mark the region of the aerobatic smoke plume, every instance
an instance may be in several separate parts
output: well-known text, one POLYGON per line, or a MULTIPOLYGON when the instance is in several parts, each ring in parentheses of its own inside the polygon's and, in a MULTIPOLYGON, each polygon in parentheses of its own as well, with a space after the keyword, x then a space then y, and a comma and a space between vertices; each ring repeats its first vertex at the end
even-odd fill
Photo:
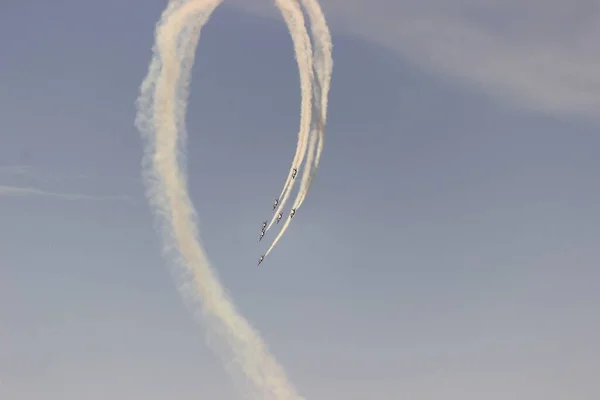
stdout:
MULTIPOLYGON (((190 78, 201 30, 222 0, 170 0, 156 26, 153 54, 147 76, 141 86, 137 106, 136 124, 145 142, 145 152, 142 164, 148 198, 155 211, 163 239, 165 257, 170 255, 186 275, 186 290, 183 294, 190 295, 197 300, 210 332, 216 333, 228 347, 218 354, 223 358, 232 357, 249 384, 252 393, 244 393, 262 399, 301 399, 258 334, 240 314, 220 283, 216 274, 211 268, 194 223, 195 212, 187 190, 187 179, 181 168, 185 155, 186 136, 184 118, 186 112, 190 78)), ((290 31, 298 64, 301 86, 301 117, 298 144, 292 167, 297 168, 301 165, 309 143, 313 143, 312 155, 315 141, 311 136, 313 87, 312 50, 301 8, 296 0, 275 0, 277 5, 290 31)), ((322 38, 312 38, 319 43, 319 61, 316 65, 331 65, 330 44, 329 34, 317 1, 306 1, 313 8, 309 13, 312 22, 320 15, 319 26, 312 34, 326 32, 322 38)), ((323 128, 326 102, 321 99, 318 127, 323 128)), ((292 178, 287 178, 282 194, 291 188, 292 178)), ((328 75, 324 66, 318 73, 320 79, 328 75)), ((307 162, 305 175, 310 176, 312 164, 307 162)), ((328 82, 322 81, 320 87, 328 87, 328 82)), ((322 146, 322 132, 317 142, 322 146)))
MULTIPOLYGON (((316 0, 300 0, 308 15, 310 23, 312 38, 315 43, 316 55, 314 59, 314 68, 317 74, 318 83, 312 87, 318 92, 314 97, 321 100, 317 105, 318 115, 313 124, 308 145, 308 154, 306 162, 306 168, 303 175, 299 192, 292 208, 297 211, 305 199, 319 164, 323 147, 328 103, 328 97, 333 66, 331 35, 321 8, 316 0)), ((265 256, 269 255, 286 231, 291 221, 289 217, 265 254, 265 256)), ((275 212, 275 219, 287 197, 286 196, 275 212)))
POLYGON ((301 87, 301 108, 300 129, 298 135, 298 141, 295 155, 283 188, 281 193, 278 197, 279 202, 270 223, 265 231, 268 231, 276 220, 278 214, 285 205, 292 189, 294 185, 294 180, 292 176, 293 169, 299 169, 302 164, 306 151, 309 139, 312 116, 313 85, 312 52, 311 44, 305 27, 302 12, 296 1, 282 0, 276 0, 276 4, 280 10, 289 28, 294 44, 295 52, 299 68, 301 87), (302 18, 302 25, 299 30, 297 26, 299 21, 297 16, 298 12, 302 18), (302 61, 300 57, 305 58, 302 61))

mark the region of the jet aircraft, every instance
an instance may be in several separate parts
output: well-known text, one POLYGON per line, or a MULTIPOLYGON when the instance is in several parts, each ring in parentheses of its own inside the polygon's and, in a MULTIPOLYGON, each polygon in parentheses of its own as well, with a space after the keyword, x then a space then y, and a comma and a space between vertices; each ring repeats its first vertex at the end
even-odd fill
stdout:
POLYGON ((275 210, 277 207, 279 200, 280 199, 275 199, 273 206, 273 210, 275 210))
POLYGON ((296 176, 297 174, 297 170, 295 167, 292 172, 292 178, 293 180, 296 176))
POLYGON ((263 221, 262 226, 261 232, 265 233, 263 232, 265 231, 268 221, 263 221))
POLYGON ((259 261, 257 265, 260 265, 264 259, 265 256, 263 255, 261 255, 259 259, 259 261))
POLYGON ((290 218, 293 218, 296 212, 296 209, 294 209, 296 208, 292 209, 290 214, 290 218))
POLYGON ((279 223, 282 218, 282 213, 279 213, 277 218, 276 223, 279 223))
POLYGON ((266 232, 262 231, 259 237, 259 241, 261 241, 265 234, 265 233, 266 232))

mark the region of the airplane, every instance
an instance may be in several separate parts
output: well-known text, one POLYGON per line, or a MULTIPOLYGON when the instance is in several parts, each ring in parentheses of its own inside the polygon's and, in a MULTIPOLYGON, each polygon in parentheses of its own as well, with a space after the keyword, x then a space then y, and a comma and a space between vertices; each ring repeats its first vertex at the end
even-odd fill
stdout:
POLYGON ((295 167, 292 172, 292 178, 293 180, 296 176, 297 174, 297 170, 295 167))
POLYGON ((273 206, 273 210, 275 210, 277 207, 279 200, 280 199, 275 199, 273 206))
POLYGON ((297 209, 292 209, 290 214, 290 218, 293 218, 295 214, 296 210, 297 209))
POLYGON ((260 265, 264 259, 265 256, 263 255, 261 255, 259 259, 259 261, 257 265, 260 265))
POLYGON ((277 219, 276 223, 277 222, 278 224, 282 218, 282 213, 279 213, 277 219))
POLYGON ((265 230, 267 225, 268 221, 263 221, 262 226, 262 230, 260 230, 264 233, 265 230))
POLYGON ((262 231, 259 237, 259 241, 261 241, 265 234, 264 230, 263 233, 262 231))

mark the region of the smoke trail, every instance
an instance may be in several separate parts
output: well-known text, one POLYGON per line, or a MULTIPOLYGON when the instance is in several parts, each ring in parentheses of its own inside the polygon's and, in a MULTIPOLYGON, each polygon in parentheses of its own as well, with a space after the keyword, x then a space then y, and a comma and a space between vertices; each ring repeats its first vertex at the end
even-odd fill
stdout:
POLYGON ((292 177, 292 170, 295 168, 299 171, 304 159, 308 142, 309 131, 312 118, 312 88, 313 90, 312 48, 308 34, 304 25, 304 19, 302 12, 296 0, 276 0, 275 3, 280 10, 288 26, 294 42, 295 52, 299 67, 301 86, 301 110, 300 127, 298 135, 298 141, 295 154, 290 169, 282 190, 278 198, 279 202, 276 208, 269 224, 266 228, 265 232, 269 230, 275 221, 280 211, 285 205, 289 196, 290 192, 293 188, 295 181, 292 177), (300 23, 303 25, 298 29, 300 23), (299 57, 305 58, 301 61, 299 57))
MULTIPOLYGON (((298 211, 305 199, 319 164, 323 147, 328 105, 328 97, 333 66, 331 35, 321 8, 316 0, 300 0, 309 17, 312 37, 316 54, 314 61, 314 67, 317 74, 318 84, 316 88, 320 93, 320 103, 318 109, 318 117, 315 121, 311 131, 305 168, 297 197, 292 207, 298 211), (314 154, 316 145, 316 157, 314 154)), ((265 258, 271 252, 286 231, 291 221, 289 217, 265 254, 265 258)))
MULTIPOLYGON (((262 393, 261 398, 288 399, 301 399, 257 333, 239 313, 219 282, 215 272, 211 269, 194 223, 195 211, 188 195, 185 174, 180 170, 186 140, 184 119, 195 50, 202 28, 222 0, 193 0, 187 1, 171 0, 156 26, 154 52, 147 76, 141 86, 137 105, 138 109, 136 124, 145 142, 145 153, 143 161, 143 172, 149 200, 161 225, 165 256, 173 252, 183 271, 188 271, 191 291, 187 293, 199 301, 203 314, 211 329, 219 334, 226 342, 240 368, 255 390, 262 393)), ((298 147, 305 149, 312 109, 311 83, 312 79, 312 52, 304 24, 304 18, 298 5, 293 1, 277 0, 277 4, 290 30, 300 71, 303 95, 301 124, 298 147)))
MULTIPOLYGON (((310 166, 310 174, 303 180, 303 184, 293 208, 299 208, 304 201, 317 168, 318 168, 323 147, 328 105, 328 96, 330 88, 330 83, 333 65, 331 36, 324 15, 320 6, 316 0, 300 0, 308 15, 310 22, 312 39, 313 38, 316 55, 314 59, 314 67, 317 74, 318 83, 314 90, 320 92, 314 97, 320 97, 320 103, 318 107, 318 117, 314 121, 317 138, 316 149, 316 155, 314 159, 314 164, 310 166)), ((311 162, 307 158, 307 165, 311 162)), ((308 158, 312 158, 309 152, 308 158)), ((312 149, 312 145, 308 146, 312 149)))
MULTIPOLYGON (((299 192, 293 206, 293 209, 297 210, 300 206, 305 197, 313 175, 311 168, 313 162, 315 150, 315 144, 317 137, 316 132, 311 131, 308 152, 305 169, 303 172, 302 179, 299 192)), ((268 249, 264 256, 267 257, 287 230, 292 219, 291 215, 286 221, 268 249)))
MULTIPOLYGON (((314 61, 315 69, 317 73, 318 81, 318 88, 321 100, 319 110, 320 118, 316 121, 318 134, 317 152, 314 162, 314 167, 311 168, 312 173, 311 180, 319 165, 324 143, 324 137, 327 118, 328 102, 333 65, 332 48, 332 44, 331 35, 325 17, 317 0, 301 0, 303 6, 307 12, 310 22, 312 38, 315 43, 316 55, 314 61)), ((303 202, 306 194, 305 192, 301 202, 303 202)))

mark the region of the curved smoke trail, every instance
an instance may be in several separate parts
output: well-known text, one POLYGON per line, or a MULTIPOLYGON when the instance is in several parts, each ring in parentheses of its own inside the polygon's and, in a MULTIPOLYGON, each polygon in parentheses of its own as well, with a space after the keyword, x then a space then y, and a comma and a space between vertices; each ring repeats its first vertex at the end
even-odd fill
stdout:
MULTIPOLYGON (((317 0, 300 0, 306 10, 309 17, 312 37, 315 42, 316 55, 314 59, 314 63, 319 83, 318 88, 321 101, 319 109, 320 119, 316 122, 318 134, 317 151, 314 162, 314 166, 311 169, 311 180, 319 165, 324 143, 324 137, 327 118, 328 102, 332 72, 333 68, 332 45, 331 35, 324 15, 320 6, 317 0)), ((305 193, 301 201, 304 202, 305 193)))
MULTIPOLYGON (((143 173, 149 200, 155 211, 163 238, 165 255, 171 255, 188 275, 189 285, 187 294, 198 300, 209 327, 224 340, 244 375, 262 399, 301 399, 281 368, 269 351, 259 335, 239 313, 221 285, 215 272, 211 269, 194 223, 195 211, 188 194, 186 177, 181 168, 185 151, 185 127, 184 121, 194 56, 201 30, 222 0, 170 0, 156 27, 154 52, 147 76, 141 86, 137 104, 138 110, 136 124, 145 142, 145 152, 143 162, 143 173)), ((301 76, 303 96, 299 147, 305 146, 310 125, 312 105, 310 100, 312 72, 311 66, 312 52, 302 13, 297 3, 292 0, 276 0, 277 4, 290 30, 301 76)))
MULTIPOLYGON (((297 197, 292 207, 297 210, 301 206, 305 199, 319 164, 324 142, 324 138, 327 115, 328 100, 333 64, 331 35, 321 8, 316 0, 301 0, 310 20, 311 34, 316 54, 314 58, 314 68, 317 74, 318 84, 315 88, 319 91, 320 102, 318 109, 318 119, 314 123, 310 136, 305 168, 297 197), (314 154, 316 145, 316 155, 314 154)), ((291 222, 291 218, 288 218, 268 249, 264 256, 268 256, 283 235, 291 222)))
MULTIPOLYGON (((296 58, 301 53, 305 58, 306 68, 300 68, 301 92, 301 110, 300 127, 298 135, 298 141, 295 154, 287 177, 282 190, 278 198, 279 203, 275 210, 270 222, 264 232, 268 231, 276 220, 277 216, 286 203, 290 192, 293 188, 295 181, 292 177, 293 168, 299 170, 303 162, 307 147, 310 127, 312 118, 312 106, 313 70, 311 66, 313 62, 312 57, 312 50, 311 43, 305 28, 301 32, 302 37, 294 40, 294 45, 302 46, 304 51, 300 52, 296 51, 296 58)), ((283 14, 289 27, 291 33, 293 30, 286 16, 288 9, 294 13, 303 13, 295 0, 275 0, 276 4, 283 14)), ((298 62, 300 66, 300 60, 298 62)))

